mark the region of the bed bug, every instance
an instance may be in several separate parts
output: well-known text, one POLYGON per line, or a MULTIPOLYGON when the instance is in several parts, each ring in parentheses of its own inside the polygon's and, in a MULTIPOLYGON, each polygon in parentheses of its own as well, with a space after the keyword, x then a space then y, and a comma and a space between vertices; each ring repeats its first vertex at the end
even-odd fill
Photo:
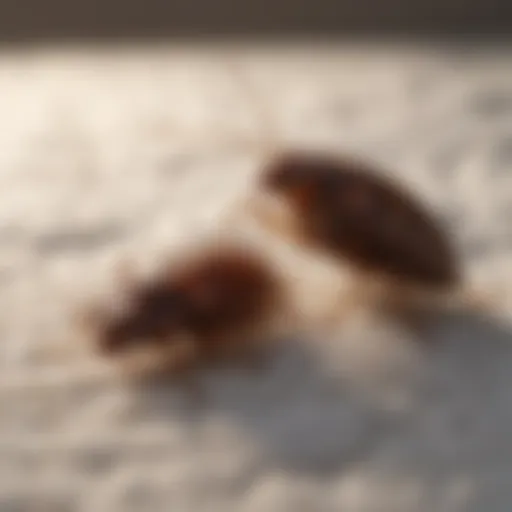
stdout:
MULTIPOLYGON (((462 265, 450 238, 435 215, 405 187, 377 170, 373 166, 355 158, 341 158, 323 152, 305 151, 293 151, 274 155, 265 166, 256 185, 267 201, 252 203, 252 210, 265 225, 290 240, 328 256, 336 262, 342 262, 352 271, 353 286, 348 294, 344 294, 345 310, 349 300, 354 305, 360 305, 363 296, 379 297, 379 304, 398 313, 411 314, 419 305, 433 304, 431 300, 459 292, 463 285, 462 265)), ((468 292, 465 297, 477 302, 481 299, 468 292)), ((337 304, 332 312, 339 317, 341 304, 337 304)))
POLYGON ((278 325, 286 302, 284 288, 276 270, 262 254, 242 244, 213 244, 188 250, 161 268, 148 279, 138 281, 132 277, 124 298, 125 306, 116 314, 95 315, 97 347, 102 354, 128 363, 129 372, 141 375, 167 373, 188 376, 199 366, 239 359, 248 363, 259 361, 264 342, 275 333, 272 329, 278 325))

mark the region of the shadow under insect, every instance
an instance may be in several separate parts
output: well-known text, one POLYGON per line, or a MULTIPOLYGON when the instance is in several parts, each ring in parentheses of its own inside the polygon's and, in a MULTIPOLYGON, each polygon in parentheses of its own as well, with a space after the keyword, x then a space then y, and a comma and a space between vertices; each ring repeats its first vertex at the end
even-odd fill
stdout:
POLYGON ((271 349, 265 365, 250 373, 240 367, 212 368, 204 369, 199 376, 205 398, 199 402, 189 399, 189 395, 178 395, 170 382, 159 379, 149 380, 138 388, 140 404, 149 416, 165 420, 175 420, 177 416, 188 422, 191 429, 203 429, 212 418, 221 417, 253 438, 253 444, 259 446, 257 466, 270 462, 273 466, 289 471, 319 475, 334 474, 363 459, 379 437, 379 432, 386 427, 390 418, 341 386, 339 381, 325 370, 322 364, 301 340, 290 339, 279 343, 271 349))
POLYGON ((362 463, 383 479, 388 475, 402 477, 414 475, 422 480, 433 495, 442 495, 463 474, 477 474, 487 466, 506 463, 507 432, 512 428, 512 418, 506 406, 512 365, 512 329, 503 322, 471 312, 457 311, 440 316, 428 334, 438 343, 429 343, 421 379, 414 384, 413 399, 403 411, 393 411, 380 407, 339 375, 327 371, 325 362, 307 340, 291 338, 273 346, 266 364, 255 372, 246 372, 243 368, 205 369, 199 377, 206 392, 205 400, 199 403, 178 395, 170 382, 148 381, 138 389, 140 402, 148 417, 175 421, 179 416, 193 428, 202 429, 214 416, 239 427, 261 447, 258 464, 270 461, 273 466, 295 472, 319 476, 333 476, 362 463), (495 456, 503 449, 503 456, 495 456), (441 424, 442 432, 436 432, 441 424))
POLYGON ((380 440, 382 448, 369 468, 379 479, 420 482, 425 489, 424 498, 431 510, 456 507, 452 501, 458 496, 457 509, 475 511, 483 509, 483 503, 500 503, 496 510, 505 510, 512 496, 510 491, 501 486, 501 495, 497 491, 500 486, 500 475, 508 475, 512 469, 512 454, 508 438, 512 425, 510 393, 512 360, 512 324, 508 321, 464 311, 450 313, 440 319, 430 335, 438 341, 430 351, 425 375, 407 419, 397 424, 394 431, 389 430, 387 439, 380 440))

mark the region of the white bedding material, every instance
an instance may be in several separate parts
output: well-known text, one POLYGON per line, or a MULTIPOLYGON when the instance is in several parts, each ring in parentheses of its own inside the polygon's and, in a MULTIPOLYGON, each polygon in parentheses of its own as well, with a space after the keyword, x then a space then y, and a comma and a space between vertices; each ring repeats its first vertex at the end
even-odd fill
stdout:
MULTIPOLYGON (((0 367, 0 511, 155 512, 159 511, 358 512, 509 512, 512 506, 512 350, 507 287, 511 285, 512 113, 512 60, 507 49, 464 50, 342 46, 249 49, 239 61, 255 85, 254 97, 235 80, 227 49, 150 48, 143 50, 4 53, 0 58, 0 367), (247 149, 266 134, 258 109, 263 103, 271 112, 282 143, 323 145, 363 153, 387 165, 435 207, 455 233, 472 278, 483 286, 499 287, 503 296, 498 320, 453 319, 438 325, 423 351, 410 334, 376 319, 351 321, 338 332, 284 345, 263 375, 215 374, 203 376, 211 394, 207 406, 194 409, 172 389, 131 389, 110 378, 110 371, 81 350, 70 317, 80 303, 110 286, 111 263, 125 253, 149 269, 174 246, 215 226, 228 207, 243 195, 262 155, 247 149)), ((288 259, 288 268, 304 281, 305 299, 329 301, 331 271, 257 236, 266 248, 288 259)))

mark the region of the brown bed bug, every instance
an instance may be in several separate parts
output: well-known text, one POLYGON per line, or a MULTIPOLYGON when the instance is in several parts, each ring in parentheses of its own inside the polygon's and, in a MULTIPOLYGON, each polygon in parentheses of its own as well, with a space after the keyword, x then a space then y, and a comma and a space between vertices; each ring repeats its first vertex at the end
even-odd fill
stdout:
POLYGON ((98 349, 103 354, 123 361, 132 374, 162 373, 190 375, 190 371, 204 364, 240 359, 248 363, 261 361, 259 349, 274 335, 286 303, 284 288, 276 270, 262 254, 242 244, 214 244, 188 250, 161 268, 151 278, 138 280, 132 277, 123 300, 125 304, 117 314, 93 315, 98 349))
MULTIPOLYGON (((367 164, 354 158, 343 158, 320 152, 308 151, 292 151, 274 155, 264 168, 258 182, 259 196, 271 201, 253 203, 254 211, 264 224, 291 240, 346 264, 352 272, 354 286, 350 293, 344 294, 345 300, 358 305, 365 294, 382 299, 379 304, 400 313, 411 313, 425 299, 439 298, 460 291, 463 283, 462 266, 451 240, 434 214, 403 186, 367 164)), ((338 317, 342 311, 339 303, 333 312, 338 317)), ((468 292, 466 297, 476 301, 480 299, 468 292)))

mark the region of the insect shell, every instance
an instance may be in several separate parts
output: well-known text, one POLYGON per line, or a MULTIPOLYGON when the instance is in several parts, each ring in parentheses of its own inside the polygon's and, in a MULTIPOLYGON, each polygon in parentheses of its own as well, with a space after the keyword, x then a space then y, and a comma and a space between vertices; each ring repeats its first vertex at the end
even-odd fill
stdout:
POLYGON ((244 245, 214 245, 186 252, 173 263, 162 268, 149 280, 136 281, 131 285, 126 298, 126 305, 117 315, 96 315, 97 348, 105 355, 122 360, 128 355, 129 371, 143 374, 162 371, 187 372, 201 364, 224 360, 240 356, 244 359, 253 357, 279 315, 285 300, 280 280, 270 263, 259 254, 244 245))
POLYGON ((457 289, 461 283, 461 266, 450 239, 434 216, 408 191, 370 166, 356 159, 340 158, 321 153, 297 151, 280 154, 272 158, 264 168, 257 187, 268 197, 280 204, 279 215, 270 214, 265 202, 258 214, 267 226, 276 229, 293 241, 322 252, 336 261, 343 261, 357 274, 377 279, 401 289, 442 293, 457 289))

